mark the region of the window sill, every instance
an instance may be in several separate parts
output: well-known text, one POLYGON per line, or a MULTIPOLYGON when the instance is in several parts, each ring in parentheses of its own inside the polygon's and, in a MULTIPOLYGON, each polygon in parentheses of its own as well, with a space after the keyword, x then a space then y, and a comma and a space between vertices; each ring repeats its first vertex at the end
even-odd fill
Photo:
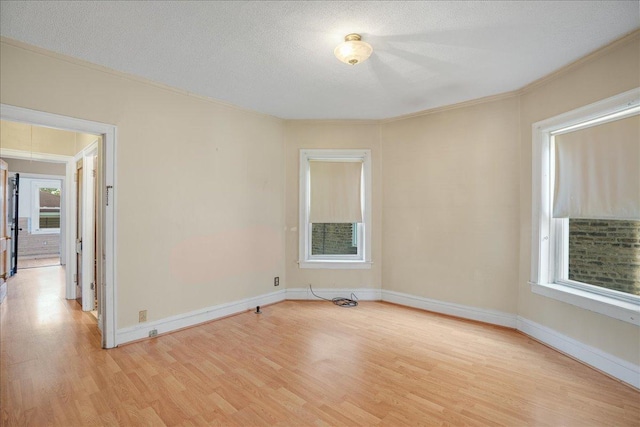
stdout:
POLYGON ((308 260, 306 261, 298 261, 299 268, 312 269, 371 269, 372 262, 368 261, 354 261, 350 260, 346 261, 332 260, 308 260))
POLYGON ((548 284, 540 284, 529 282, 532 292, 598 313, 629 323, 640 326, 640 305, 593 293, 556 283, 548 284))

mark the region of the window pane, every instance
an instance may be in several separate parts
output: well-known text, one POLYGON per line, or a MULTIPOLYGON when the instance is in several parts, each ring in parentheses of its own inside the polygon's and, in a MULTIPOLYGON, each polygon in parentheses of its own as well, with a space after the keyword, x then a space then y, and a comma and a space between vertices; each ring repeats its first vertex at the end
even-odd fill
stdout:
POLYGON ((615 220, 569 219, 569 279, 640 296, 640 221, 615 220))
POLYGON ((56 229, 60 228, 60 189, 56 188, 40 188, 39 199, 40 208, 39 209, 39 229, 56 229))
POLYGON ((357 254, 357 239, 354 239, 354 233, 357 233, 357 223, 314 223, 312 226, 312 255, 353 255, 357 254))
POLYGON ((56 229, 60 228, 60 214, 59 210, 56 212, 49 212, 45 209, 40 209, 39 226, 40 229, 56 229))

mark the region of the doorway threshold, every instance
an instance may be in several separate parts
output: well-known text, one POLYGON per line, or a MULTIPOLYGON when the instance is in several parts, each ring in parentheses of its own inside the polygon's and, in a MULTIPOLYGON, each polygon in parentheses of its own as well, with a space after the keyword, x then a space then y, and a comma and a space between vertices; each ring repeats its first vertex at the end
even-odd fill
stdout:
POLYGON ((39 258, 29 259, 19 258, 18 270, 22 269, 55 266, 60 266, 60 260, 59 256, 57 257, 43 258, 39 258))

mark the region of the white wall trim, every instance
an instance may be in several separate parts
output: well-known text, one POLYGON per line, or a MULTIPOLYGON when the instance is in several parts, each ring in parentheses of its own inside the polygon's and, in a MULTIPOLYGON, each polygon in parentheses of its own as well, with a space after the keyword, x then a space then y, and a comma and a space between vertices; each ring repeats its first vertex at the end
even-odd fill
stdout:
POLYGON ((640 306, 636 303, 621 300, 608 297, 608 296, 586 291, 561 284, 552 283, 548 284, 542 284, 530 283, 531 291, 534 293, 555 299, 588 310, 639 326, 640 326, 640 306))
POLYGON ((372 269, 372 262, 362 261, 337 261, 315 260, 310 261, 299 261, 298 263, 300 268, 311 269, 372 269))
POLYGON ((157 330, 158 334, 162 334, 197 325, 232 315, 241 313, 259 306, 277 303, 285 300, 285 289, 278 291, 227 303, 217 305, 169 317, 124 328, 118 329, 116 335, 116 345, 119 345, 148 337, 151 330, 157 330))
POLYGON ((6 281, 1 284, 0 285, 0 304, 3 302, 7 294, 7 283, 6 281))
MULTIPOLYGON (((324 298, 331 299, 336 297, 351 298, 352 293, 356 296, 357 300, 366 301, 380 301, 382 298, 382 290, 373 288, 322 288, 320 289, 312 289, 316 294, 324 298)), ((306 288, 294 288, 286 289, 286 300, 320 300, 313 295, 308 287, 306 288)))
POLYGON ((447 302, 386 290, 382 290, 382 300, 384 301, 434 312, 487 323, 512 328, 516 328, 517 322, 517 317, 515 314, 507 313, 495 310, 479 308, 447 302))
POLYGON ((517 329, 527 335, 548 345, 553 348, 573 357, 580 361, 597 369, 619 380, 640 389, 640 366, 634 364, 619 358, 603 351, 580 342, 545 326, 539 324, 519 316, 517 317, 517 329))
POLYGON ((28 160, 44 161, 54 163, 65 163, 73 160, 73 156, 70 156, 55 154, 34 152, 14 149, 0 148, 0 157, 13 158, 15 159, 28 160))
POLYGON ((47 180, 64 180, 66 177, 66 175, 56 175, 40 174, 26 173, 18 171, 10 171, 10 176, 16 174, 14 173, 19 173, 21 179, 25 178, 27 179, 38 180, 42 179, 47 180))

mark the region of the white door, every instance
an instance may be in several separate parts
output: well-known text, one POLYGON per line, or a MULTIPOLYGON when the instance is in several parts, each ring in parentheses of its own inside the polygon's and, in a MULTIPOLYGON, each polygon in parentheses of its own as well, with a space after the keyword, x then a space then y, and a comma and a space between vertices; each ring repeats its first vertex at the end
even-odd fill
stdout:
POLYGON ((76 239, 75 243, 76 249, 76 270, 75 274, 76 292, 76 300, 84 310, 83 297, 83 292, 84 288, 83 283, 83 233, 84 229, 83 225, 84 221, 84 187, 83 183, 84 177, 82 159, 76 163, 76 239))
POLYGON ((83 175, 82 184, 82 211, 83 217, 81 222, 82 230, 82 270, 81 274, 82 292, 82 303, 83 311, 89 311, 96 310, 97 306, 96 301, 96 236, 96 200, 95 196, 96 174, 96 155, 92 154, 84 157, 82 171, 83 175))

